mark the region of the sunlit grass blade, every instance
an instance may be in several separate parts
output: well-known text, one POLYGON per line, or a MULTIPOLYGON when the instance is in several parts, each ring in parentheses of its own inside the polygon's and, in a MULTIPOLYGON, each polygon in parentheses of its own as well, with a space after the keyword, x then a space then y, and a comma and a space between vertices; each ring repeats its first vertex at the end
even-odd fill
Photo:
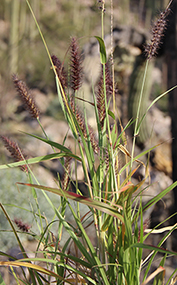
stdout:
POLYGON ((18 182, 19 185, 25 185, 29 187, 33 187, 39 189, 40 189, 51 192, 64 197, 68 199, 68 198, 86 205, 89 207, 98 209, 99 210, 117 218, 118 219, 123 223, 124 223, 124 219, 122 215, 120 213, 119 215, 118 209, 121 209, 122 207, 118 205, 116 205, 116 208, 109 204, 92 199, 84 196, 79 195, 75 193, 67 191, 64 191, 58 188, 53 188, 40 185, 33 184, 23 183, 18 182))
POLYGON ((15 162, 3 165, 0 165, 0 169, 4 169, 16 167, 23 165, 25 163, 29 165, 31 164, 35 164, 43 161, 52 160, 58 158, 67 157, 71 157, 76 160, 81 161, 81 158, 80 158, 72 153, 70 152, 65 152, 61 153, 56 153, 43 156, 33 158, 24 160, 24 161, 15 162))
MULTIPOLYGON (((62 278, 57 274, 52 271, 49 270, 45 268, 35 264, 33 264, 29 262, 23 262, 23 260, 22 261, 18 260, 19 261, 0 261, 0 266, 9 266, 22 267, 26 267, 30 269, 34 269, 34 270, 42 273, 48 275, 55 277, 55 278, 60 280, 64 280, 64 278, 62 278)), ((24 260, 28 261, 30 259, 24 259, 24 260)), ((69 280, 68 281, 69 283, 69 280)))
POLYGON ((105 64, 107 61, 106 50, 104 42, 102 38, 97 36, 94 37, 97 39, 97 40, 99 44, 100 50, 100 59, 102 64, 105 64))
POLYGON ((177 252, 165 249, 166 248, 163 248, 156 246, 151 245, 142 243, 134 243, 136 244, 132 244, 131 247, 135 247, 139 248, 148 249, 151 251, 153 251, 166 254, 173 255, 177 256, 177 252))
MULTIPOLYGON (((35 264, 28 263, 27 261, 33 261, 37 262, 37 261, 46 263, 51 264, 53 263, 56 266, 62 266, 62 265, 58 260, 54 260, 45 258, 29 258, 27 259, 21 259, 12 263, 11 265, 14 266, 23 266, 35 269, 37 271, 47 275, 52 276, 56 278, 56 280, 60 280, 70 283, 68 284, 73 284, 73 279, 71 278, 64 278, 60 276, 54 272, 43 267, 35 264)), ((64 264, 65 268, 76 273, 81 276, 86 280, 92 284, 96 285, 96 282, 91 278, 82 272, 77 270, 77 269, 67 264, 64 264)), ((5 262, 4 266, 9 266, 10 262, 9 260, 9 262, 5 262)), ((2 265, 1 263, 0 261, 0 265, 2 265)), ((84 281, 85 280, 81 281, 84 282, 84 281)))
POLYGON ((175 85, 175 86, 165 92, 154 99, 151 103, 147 109, 145 114, 144 114, 139 122, 137 130, 137 135, 139 132, 140 127, 142 123, 142 122, 150 109, 154 104, 166 95, 168 94, 176 88, 177 88, 177 85, 175 85))
POLYGON ((65 146, 62 145, 53 141, 51 141, 47 139, 31 134, 24 132, 23 133, 25 134, 35 138, 41 141, 43 141, 43 142, 48 144, 64 152, 72 153, 70 149, 65 147, 65 146))
POLYGON ((143 211, 147 210, 149 208, 153 205, 157 203, 160 200, 168 193, 172 190, 177 186, 177 181, 175 182, 171 185, 162 191, 157 195, 148 201, 143 207, 143 211))

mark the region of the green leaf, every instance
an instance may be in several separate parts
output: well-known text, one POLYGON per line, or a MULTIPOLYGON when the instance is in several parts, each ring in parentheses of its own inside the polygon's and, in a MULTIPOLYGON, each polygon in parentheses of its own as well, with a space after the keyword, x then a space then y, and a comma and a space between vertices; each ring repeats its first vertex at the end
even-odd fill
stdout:
POLYGON ((174 188, 177 186, 177 181, 175 182, 171 185, 165 189, 161 192, 146 203, 143 207, 143 212, 149 208, 153 205, 157 203, 160 200, 168 193, 174 188))
POLYGON ((72 153, 70 149, 67 148, 60 144, 53 141, 51 141, 47 139, 31 134, 25 132, 21 132, 23 133, 30 136, 42 141, 60 150, 64 152, 67 152, 72 153))
POLYGON ((3 279, 0 273, 0 285, 6 285, 6 284, 3 279))
POLYGON ((25 185, 31 187, 33 187, 37 189, 40 189, 51 192, 64 197, 67 198, 68 198, 86 205, 89 207, 95 208, 112 216, 117 218, 118 219, 123 223, 124 223, 124 219, 122 215, 118 212, 118 209, 123 207, 116 205, 116 208, 106 203, 95 200, 84 196, 82 196, 72 192, 62 190, 58 188, 53 188, 40 185, 33 184, 27 183, 22 183, 18 182, 17 184, 21 185, 25 185))
POLYGON ((109 110, 108 109, 108 113, 115 121, 115 116, 113 112, 109 110))
POLYGON ((137 243, 132 245, 129 247, 134 247, 139 248, 148 249, 152 251, 156 251, 162 253, 173 255, 177 256, 177 252, 172 251, 164 249, 164 248, 159 247, 146 244, 141 243, 137 243))
POLYGON ((0 165, 0 169, 4 169, 20 166, 25 164, 29 164, 27 165, 38 163, 42 161, 50 160, 63 157, 68 157, 68 156, 80 161, 83 161, 79 157, 73 154, 68 150, 68 152, 60 153, 56 153, 43 156, 33 158, 22 161, 12 163, 3 165, 0 165))
POLYGON ((176 87, 177 89, 177 85, 175 85, 175 86, 168 90, 162 94, 161 94, 153 100, 147 109, 145 113, 142 117, 140 121, 139 122, 136 134, 134 135, 138 135, 140 127, 142 123, 142 122, 147 114, 150 108, 159 100, 166 95, 170 93, 169 92, 173 91, 176 87))
POLYGON ((112 216, 108 215, 101 228, 101 231, 107 231, 112 222, 112 216))
POLYGON ((105 64, 107 61, 106 50, 105 45, 103 39, 97 36, 94 37, 98 40, 100 48, 100 59, 102 64, 105 64))

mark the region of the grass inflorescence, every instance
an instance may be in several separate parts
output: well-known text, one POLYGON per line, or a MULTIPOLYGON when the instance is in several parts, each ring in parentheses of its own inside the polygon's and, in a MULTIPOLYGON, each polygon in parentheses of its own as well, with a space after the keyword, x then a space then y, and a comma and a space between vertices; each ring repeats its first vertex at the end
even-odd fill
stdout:
POLYGON ((12 77, 13 79, 14 85, 18 93, 21 98, 22 102, 23 102, 25 107, 30 113, 32 117, 36 119, 39 118, 39 110, 32 96, 32 95, 29 90, 25 83, 21 80, 18 79, 17 75, 14 74, 12 77))
POLYGON ((160 15, 160 16, 154 24, 152 28, 152 37, 150 43, 148 43, 145 47, 145 52, 148 59, 150 59, 158 54, 158 51, 162 42, 164 36, 165 30, 167 26, 167 16, 168 16, 170 12, 170 8, 168 6, 163 13, 162 11, 160 15))

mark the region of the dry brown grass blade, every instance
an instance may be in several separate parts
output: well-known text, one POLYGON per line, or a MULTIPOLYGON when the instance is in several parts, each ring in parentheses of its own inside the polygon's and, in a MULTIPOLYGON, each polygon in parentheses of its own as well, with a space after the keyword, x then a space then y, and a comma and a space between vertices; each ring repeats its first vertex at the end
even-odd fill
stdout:
MULTIPOLYGON (((130 158, 131 158, 131 155, 129 151, 121 144, 119 144, 118 147, 119 150, 130 158)), ((138 163, 142 164, 145 168, 146 167, 144 163, 141 161, 137 159, 135 161, 138 163)))
POLYGON ((149 233, 150 232, 154 234, 157 234, 162 233, 166 231, 171 231, 176 225, 177 227, 177 222, 175 225, 166 227, 159 229, 152 229, 154 230, 150 229, 146 229, 145 232, 145 233, 149 233))
POLYGON ((145 285, 149 283, 148 282, 154 278, 155 278, 155 275, 156 277, 159 273, 164 271, 165 274, 165 268, 164 268, 161 266, 155 270, 141 285, 145 285))

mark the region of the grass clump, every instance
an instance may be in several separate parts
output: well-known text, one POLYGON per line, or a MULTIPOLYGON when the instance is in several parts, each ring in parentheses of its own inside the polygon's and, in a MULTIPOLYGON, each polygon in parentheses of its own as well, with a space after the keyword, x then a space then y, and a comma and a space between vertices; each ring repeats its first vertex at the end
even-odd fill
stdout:
MULTIPOLYGON (((47 46, 37 22, 38 29, 48 53, 55 76, 59 102, 63 111, 64 115, 75 141, 75 146, 71 149, 65 146, 67 131, 62 145, 49 139, 40 122, 40 113, 26 85, 14 75, 13 80, 16 88, 23 102, 30 113, 38 122, 45 137, 40 137, 30 134, 35 140, 39 140, 51 146, 51 153, 41 157, 29 158, 24 157, 17 145, 5 137, 1 136, 3 142, 17 162, 1 165, 0 169, 20 166, 25 169, 28 179, 27 183, 17 182, 19 189, 23 187, 31 189, 38 210, 34 213, 34 219, 38 227, 39 233, 32 233, 29 225, 21 220, 10 218, 2 202, 0 206, 9 223, 25 259, 4 262, 0 262, 0 265, 7 266, 27 267, 29 269, 30 281, 24 273, 25 284, 50 284, 54 282, 61 284, 140 284, 140 277, 143 271, 143 285, 154 277, 154 284, 162 284, 165 270, 164 265, 167 254, 176 255, 176 253, 162 248, 163 244, 176 227, 176 225, 168 228, 167 233, 161 240, 157 247, 145 244, 146 239, 150 234, 155 233, 157 229, 147 230, 147 222, 143 218, 143 213, 160 200, 177 185, 176 182, 151 199, 143 206, 142 197, 148 187, 145 187, 145 182, 149 176, 148 164, 141 163, 141 156, 149 153, 155 146, 135 157, 134 152, 135 144, 143 118, 139 118, 144 85, 146 78, 146 68, 144 75, 135 124, 133 144, 131 152, 127 149, 125 130, 132 124, 132 120, 123 128, 120 121, 121 132, 118 132, 118 127, 115 118, 115 113, 110 110, 110 100, 115 101, 116 93, 113 72, 111 73, 104 43, 104 25, 105 1, 99 1, 99 6, 101 11, 102 37, 96 36, 100 49, 101 73, 97 86, 93 92, 93 99, 94 103, 86 102, 91 104, 96 118, 96 133, 87 122, 86 112, 78 107, 79 93, 83 78, 82 67, 82 56, 79 46, 79 42, 75 37, 71 38, 69 68, 69 77, 64 70, 63 64, 56 55, 50 56, 47 46), (53 159, 59 159, 64 169, 63 177, 58 176, 55 188, 39 184, 31 168, 31 164, 53 159), (23 231, 37 240, 37 246, 34 258, 29 258, 19 236, 19 231, 23 231), (48 206, 53 214, 53 218, 44 225, 43 221, 44 217, 40 211, 40 202, 37 192, 41 191, 48 203, 48 206), (84 176, 84 183, 87 189, 87 196, 83 195, 80 188, 80 182, 77 177, 77 163, 82 165, 84 176), (157 269, 153 274, 148 276, 157 251, 165 254, 157 269), (140 166, 144 167, 145 175, 141 181, 134 184, 131 178, 140 166), (47 193, 52 193, 60 197, 58 206, 54 205, 47 193), (75 223, 69 222, 66 218, 66 213, 69 209, 75 223), (145 259, 142 252, 147 247, 151 252, 145 259), (51 228, 54 223, 57 230, 54 236, 51 228), (120 157, 124 155, 124 165, 120 165, 120 157), (83 214, 81 210, 81 204, 88 210, 83 214), (89 230, 94 237, 94 241, 89 234, 89 230), (64 231, 68 234, 64 239, 64 231), (43 256, 36 257, 39 252, 43 256), (72 179, 74 172, 76 180, 72 179), (41 261, 45 265, 38 265, 41 261), (110 118, 113 123, 110 126, 110 118)), ((163 17, 153 30, 153 38, 150 44, 146 46, 147 62, 155 55, 165 24, 160 25, 167 10, 159 17, 163 17)), ((161 94, 148 108, 155 102, 166 94, 161 94)), ((174 272, 168 281, 170 285, 174 272)), ((14 276, 19 283, 18 276, 14 276)), ((2 251, 0 255, 6 255, 2 251)))

